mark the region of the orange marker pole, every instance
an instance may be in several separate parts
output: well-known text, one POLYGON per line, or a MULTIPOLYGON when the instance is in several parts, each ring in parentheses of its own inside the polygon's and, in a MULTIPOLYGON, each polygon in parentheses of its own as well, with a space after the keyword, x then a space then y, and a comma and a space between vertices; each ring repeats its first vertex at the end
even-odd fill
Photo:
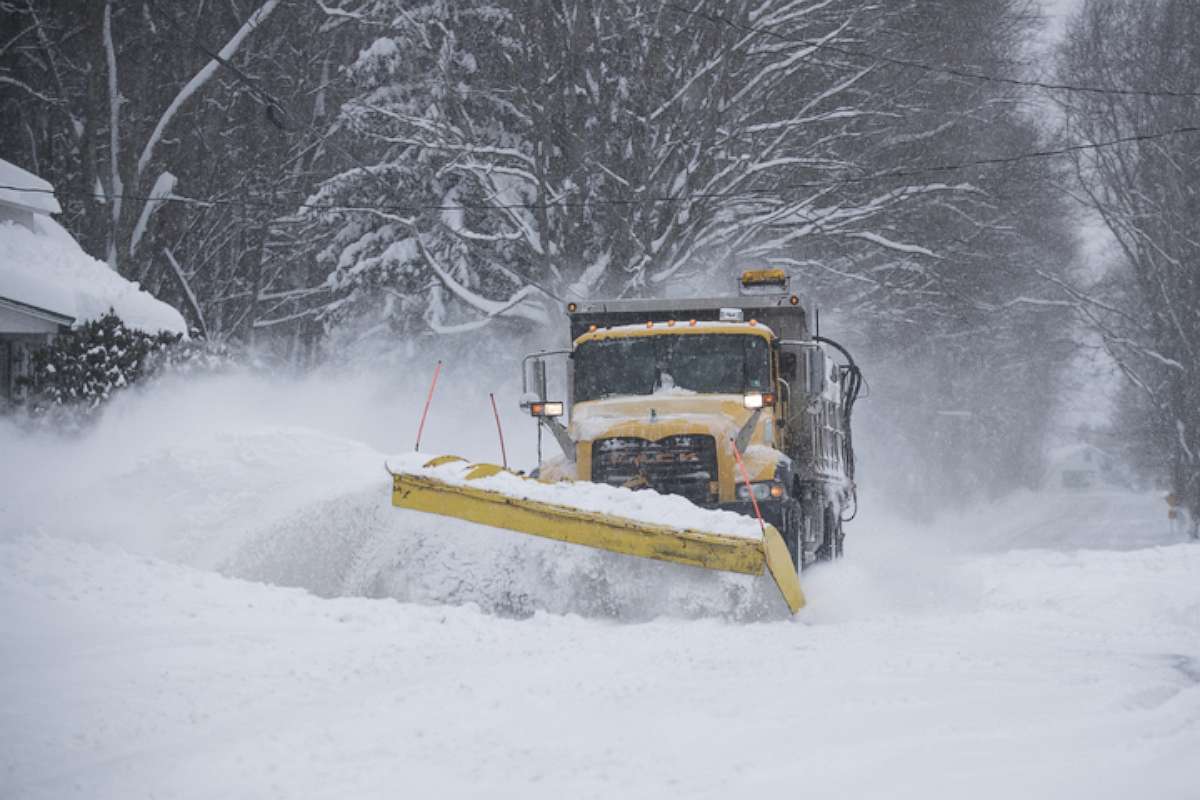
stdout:
POLYGON ((442 361, 438 360, 436 365, 434 374, 421 417, 417 434, 415 446, 415 451, 419 452, 420 443, 426 419, 430 406, 434 391, 442 365, 442 361))
POLYGON ((765 536, 765 523, 755 496, 753 490, 749 475, 735 440, 731 438, 731 445, 735 455, 736 461, 748 491, 755 513, 760 524, 760 528, 765 536))
POLYGON ((494 395, 494 393, 489 393, 489 396, 493 410, 497 427, 502 457, 502 465, 507 470, 507 460, 504 439, 500 420, 494 395))

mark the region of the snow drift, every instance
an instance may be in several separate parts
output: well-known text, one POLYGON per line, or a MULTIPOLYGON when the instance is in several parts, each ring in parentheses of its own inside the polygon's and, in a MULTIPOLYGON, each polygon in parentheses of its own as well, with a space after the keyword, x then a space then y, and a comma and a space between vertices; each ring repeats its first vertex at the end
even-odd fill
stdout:
MULTIPOLYGON (((405 462, 353 438, 372 434, 359 427, 369 407, 384 398, 396 400, 398 387, 373 379, 273 380, 234 375, 194 381, 170 380, 121 396, 95 429, 78 440, 7 432, 10 474, 3 478, 18 490, 1 503, 11 531, 40 533, 133 552, 232 576, 303 588, 322 596, 363 595, 429 603, 470 603, 504 615, 527 616, 540 609, 643 620, 657 615, 753 617, 786 614, 770 580, 636 559, 391 507, 386 461, 405 462)), ((425 441, 482 460, 490 455, 479 444, 495 437, 488 418, 475 425, 431 426, 425 441)), ((757 535, 757 527, 744 517, 721 514, 722 531, 757 535)), ((606 487, 579 487, 583 504, 604 499, 606 487)), ((669 512, 679 514, 679 498, 661 498, 669 512)), ((561 500, 562 487, 541 487, 561 500)))

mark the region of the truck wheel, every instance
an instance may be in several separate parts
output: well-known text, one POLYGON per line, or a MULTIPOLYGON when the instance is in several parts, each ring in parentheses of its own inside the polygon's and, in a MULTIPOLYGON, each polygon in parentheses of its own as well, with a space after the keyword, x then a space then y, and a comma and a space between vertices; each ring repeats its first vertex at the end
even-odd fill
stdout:
POLYGON ((823 538, 822 543, 817 552, 817 561, 830 561, 843 556, 843 546, 844 536, 839 515, 835 511, 833 506, 826 506, 823 514, 822 527, 823 538))
POLYGON ((783 504, 781 511, 783 528, 780 532, 787 547, 792 560, 798 572, 803 569, 802 544, 801 540, 802 534, 803 519, 800 504, 794 500, 789 500, 783 504))

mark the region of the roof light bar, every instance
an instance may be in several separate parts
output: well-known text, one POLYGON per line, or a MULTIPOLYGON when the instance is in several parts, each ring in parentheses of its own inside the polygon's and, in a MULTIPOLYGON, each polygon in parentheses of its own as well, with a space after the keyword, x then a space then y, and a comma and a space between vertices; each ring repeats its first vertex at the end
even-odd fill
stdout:
POLYGON ((740 280, 742 287, 771 285, 786 286, 789 278, 786 270, 775 268, 773 269, 751 270, 743 271, 740 280))

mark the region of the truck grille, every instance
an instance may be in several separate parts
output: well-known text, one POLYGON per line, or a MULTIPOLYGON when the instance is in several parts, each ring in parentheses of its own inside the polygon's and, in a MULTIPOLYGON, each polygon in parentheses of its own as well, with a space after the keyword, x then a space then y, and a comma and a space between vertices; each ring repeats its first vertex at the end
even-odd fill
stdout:
POLYGON ((709 484, 718 480, 715 438, 705 435, 677 435, 654 441, 633 437, 613 437, 595 440, 592 450, 592 481, 633 488, 651 488, 661 493, 680 495, 698 504, 707 504, 716 501, 709 484))

